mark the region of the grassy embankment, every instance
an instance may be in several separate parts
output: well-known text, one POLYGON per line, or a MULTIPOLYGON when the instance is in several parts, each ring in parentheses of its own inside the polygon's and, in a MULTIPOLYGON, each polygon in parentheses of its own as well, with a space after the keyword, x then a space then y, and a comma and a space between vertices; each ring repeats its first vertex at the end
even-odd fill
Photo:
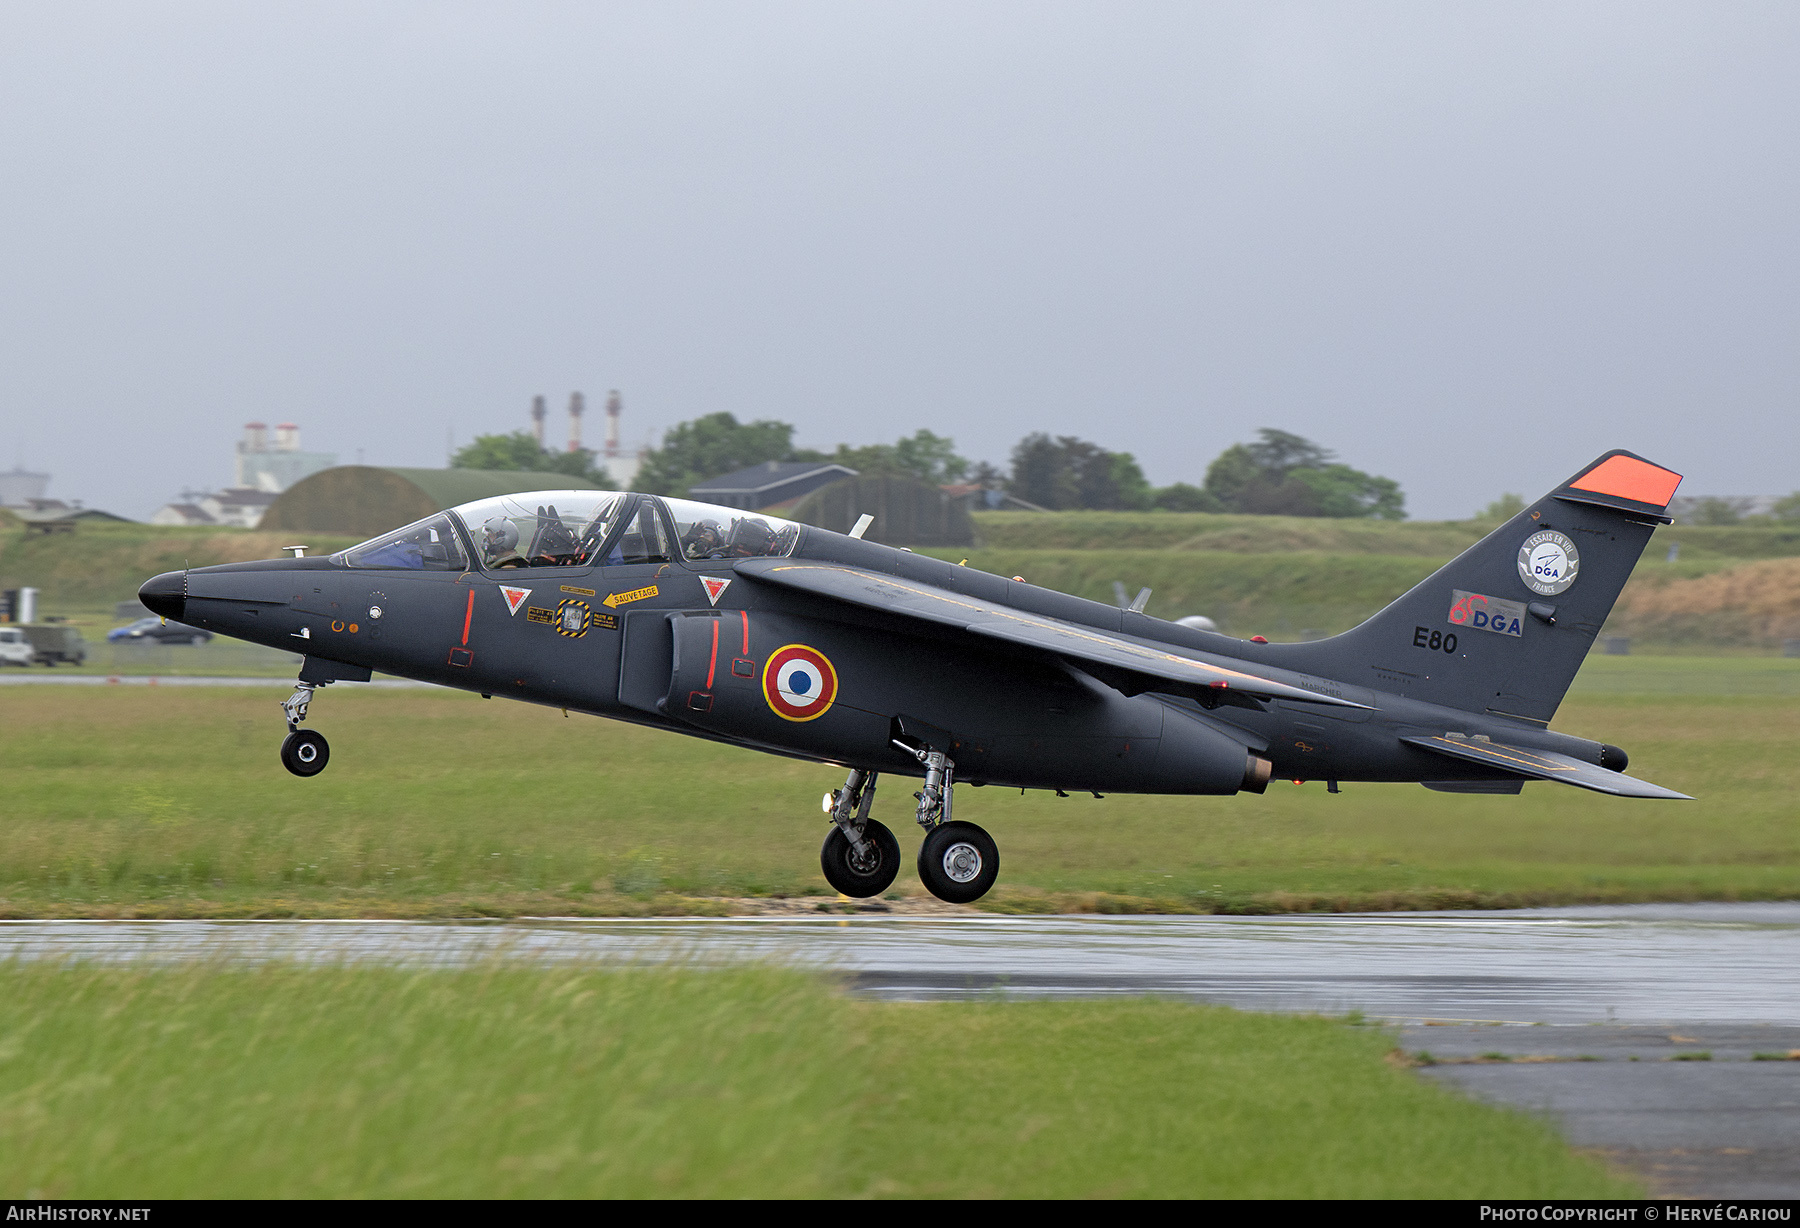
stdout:
POLYGON ((1642 1192, 1568 1150, 1544 1121, 1467 1101, 1382 1060, 1393 1041, 1381 1031, 1313 1018, 1262 1016, 1156 1000, 889 1004, 845 1000, 820 979, 772 970, 721 972, 489 968, 475 971, 195 967, 159 970, 0 966, 0 1189, 22 1198, 595 1197, 1634 1197, 1642 1192))
MULTIPOLYGON (((832 897, 817 869, 818 793, 837 782, 830 769, 548 710, 439 691, 362 692, 345 685, 322 697, 312 722, 332 739, 333 764, 316 780, 291 778, 275 760, 281 731, 273 692, 21 689, 0 691, 0 770, 7 782, 0 849, 0 916, 482 916, 727 913, 734 897, 832 897)), ((1792 801, 1800 787, 1800 662, 1765 659, 1595 658, 1584 672, 1556 727, 1628 747, 1634 774, 1698 796, 1697 802, 1635 802, 1549 784, 1530 784, 1520 797, 1451 796, 1408 785, 1347 784, 1338 796, 1277 781, 1266 795, 1202 799, 1116 795, 1103 799, 963 788, 957 813, 994 831, 1004 856, 1001 885, 983 904, 997 911, 1242 912, 1491 906, 1644 900, 1800 898, 1800 840, 1792 801)), ((877 810, 911 848, 910 783, 889 779, 877 810)), ((909 865, 894 890, 923 893, 909 865)))
MULTIPOLYGON (((1483 522, 1377 522, 1193 514, 1072 512, 1048 514, 983 512, 977 518, 981 547, 927 552, 999 574, 1021 576, 1050 588, 1110 603, 1115 582, 1154 589, 1148 612, 1168 618, 1204 612, 1230 633, 1288 639, 1336 633, 1363 620, 1490 530, 1483 522)), ((91 672, 284 673, 292 663, 281 653, 220 642, 196 650, 104 645, 115 602, 130 600, 145 577, 170 569, 277 556, 294 534, 85 523, 73 534, 48 537, 0 530, 0 587, 38 586, 44 612, 70 618, 94 644, 91 672)), ((1633 635, 1644 648, 1767 651, 1800 631, 1800 528, 1682 526, 1660 529, 1629 585, 1607 633, 1633 635), (1666 541, 1681 541, 1681 558, 1669 564, 1666 541)), ((354 544, 346 538, 301 534, 317 554, 354 544)))
MULTIPOLYGON (((951 560, 967 555, 970 565, 1100 601, 1112 601, 1112 581, 1153 589, 1149 612, 1167 618, 1206 613, 1230 634, 1288 639, 1333 634, 1361 622, 1491 528, 1480 522, 1386 522, 1110 511, 1039 514, 1015 512, 978 515, 981 548, 926 551, 951 560)), ((73 534, 56 537, 0 532, 0 588, 29 583, 43 590, 43 610, 75 622, 92 644, 89 673, 287 673, 294 663, 287 654, 222 640, 197 649, 103 643, 115 601, 131 600, 143 578, 179 567, 273 557, 292 535, 217 529, 169 529, 141 524, 84 524, 73 534)), ((1664 528, 1643 557, 1606 632, 1635 638, 1639 650, 1767 652, 1800 632, 1800 559, 1800 528, 1664 528), (1681 541, 1681 559, 1669 565, 1665 536, 1681 541)), ((303 535, 316 553, 351 545, 347 538, 303 535)))
MULTIPOLYGON (((1334 633, 1353 627, 1494 528, 1492 522, 1385 522, 1171 513, 1072 512, 1049 515, 1009 512, 978 515, 979 548, 970 551, 934 550, 929 553, 954 560, 968 554, 969 565, 1101 601, 1113 600, 1113 581, 1155 590, 1147 612, 1166 618, 1205 613, 1231 634, 1291 639, 1334 633)), ((1800 637, 1800 526, 1664 526, 1652 537, 1604 633, 1631 636, 1638 651, 1771 651, 1784 639, 1800 637), (1672 542, 1682 547, 1675 563, 1667 560, 1672 542)))
POLYGON ((280 557, 284 546, 301 542, 320 554, 355 544, 355 539, 315 534, 265 533, 231 529, 204 529, 84 522, 72 534, 27 534, 15 526, 0 525, 0 588, 39 587, 41 612, 64 619, 80 629, 89 646, 88 664, 75 672, 63 665, 64 672, 190 675, 292 675, 298 656, 221 638, 200 647, 106 643, 105 632, 125 621, 114 617, 114 604, 135 598, 138 586, 152 575, 181 568, 280 557))

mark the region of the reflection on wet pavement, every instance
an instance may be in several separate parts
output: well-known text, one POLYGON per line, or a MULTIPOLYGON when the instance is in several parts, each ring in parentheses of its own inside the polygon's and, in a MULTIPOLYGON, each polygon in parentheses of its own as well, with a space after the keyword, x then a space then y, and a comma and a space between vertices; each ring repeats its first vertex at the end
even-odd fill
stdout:
POLYGON ((999 991, 1034 996, 1156 992, 1255 1009, 1363 1014, 1398 1021, 1432 1019, 1568 1024, 1688 1021, 1783 1023, 1800 1019, 1800 904, 1608 906, 1511 912, 1250 917, 847 917, 437 923, 369 921, 225 922, 0 922, 0 958, 177 961, 191 959, 353 961, 450 966, 497 959, 531 962, 774 962, 841 972, 863 993, 888 998, 938 998, 999 991))
POLYGON ((1659 1194, 1692 1197, 1800 1197, 1800 1059, 1800 959, 1800 903, 1591 907, 1510 912, 1256 917, 844 917, 441 923, 361 921, 233 922, 0 922, 0 959, 147 962, 290 960, 454 968, 497 959, 527 963, 775 963, 834 971, 857 993, 887 999, 943 999, 987 995, 1050 997, 1159 993, 1252 1009, 1362 1015, 1401 1025, 1396 1040, 1421 1063, 1419 1073, 1481 1098, 1554 1116, 1569 1139, 1638 1174, 1659 1194))

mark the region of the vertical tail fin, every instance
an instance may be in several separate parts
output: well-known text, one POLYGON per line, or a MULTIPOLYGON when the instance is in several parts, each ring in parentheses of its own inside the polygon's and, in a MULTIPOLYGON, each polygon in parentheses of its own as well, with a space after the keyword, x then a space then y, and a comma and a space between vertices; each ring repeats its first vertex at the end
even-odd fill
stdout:
POLYGON ((1554 714, 1657 524, 1669 522, 1665 510, 1682 476, 1617 449, 1602 456, 1361 625, 1333 638, 1284 648, 1271 662, 1470 711, 1494 712, 1546 724, 1554 714))

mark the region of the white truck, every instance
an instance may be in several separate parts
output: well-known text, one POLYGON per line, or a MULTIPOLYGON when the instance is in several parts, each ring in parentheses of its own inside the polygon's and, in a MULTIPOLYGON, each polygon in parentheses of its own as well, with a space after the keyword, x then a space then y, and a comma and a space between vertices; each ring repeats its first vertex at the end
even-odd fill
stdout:
POLYGON ((0 664, 7 665, 29 666, 35 658, 35 650, 20 627, 0 627, 0 664))

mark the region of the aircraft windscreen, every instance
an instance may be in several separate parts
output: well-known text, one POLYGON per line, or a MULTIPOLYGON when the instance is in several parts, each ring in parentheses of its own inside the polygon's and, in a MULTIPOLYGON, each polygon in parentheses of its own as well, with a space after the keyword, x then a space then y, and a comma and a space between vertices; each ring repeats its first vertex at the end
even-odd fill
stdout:
POLYGON ((551 490, 500 496, 462 505, 453 510, 468 530, 484 567, 493 569, 582 566, 596 561, 593 555, 606 538, 625 497, 612 491, 551 490))
POLYGON ((330 561, 341 566, 362 569, 400 569, 454 571, 466 571, 464 552, 448 517, 441 513, 330 556, 330 561))
POLYGON ((673 516, 683 557, 691 561, 761 557, 784 557, 793 551, 799 540, 800 525, 783 519, 726 507, 670 498, 663 500, 673 516))

